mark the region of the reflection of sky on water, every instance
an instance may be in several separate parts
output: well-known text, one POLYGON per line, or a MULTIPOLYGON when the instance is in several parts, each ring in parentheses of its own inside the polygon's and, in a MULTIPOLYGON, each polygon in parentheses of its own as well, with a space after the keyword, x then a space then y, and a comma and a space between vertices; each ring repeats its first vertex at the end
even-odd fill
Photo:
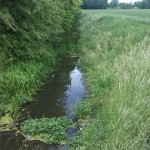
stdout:
POLYGON ((53 72, 52 79, 50 74, 50 80, 47 81, 47 82, 42 88, 35 96, 35 100, 37 100, 36 102, 32 103, 31 103, 26 107, 31 111, 30 115, 34 118, 48 117, 52 117, 65 116, 65 115, 70 116, 71 114, 71 109, 74 104, 79 100, 83 99, 85 94, 85 89, 83 81, 83 76, 79 69, 76 66, 77 60, 68 60, 66 64, 66 60, 63 60, 63 61, 59 66, 55 72, 53 72))
POLYGON ((71 70, 70 77, 70 81, 71 79, 70 86, 69 85, 68 90, 65 92, 67 96, 66 103, 66 113, 68 116, 71 112, 71 109, 74 104, 79 100, 81 100, 84 96, 85 88, 83 82, 83 76, 80 71, 79 71, 77 67, 75 67, 75 68, 72 72, 71 70))

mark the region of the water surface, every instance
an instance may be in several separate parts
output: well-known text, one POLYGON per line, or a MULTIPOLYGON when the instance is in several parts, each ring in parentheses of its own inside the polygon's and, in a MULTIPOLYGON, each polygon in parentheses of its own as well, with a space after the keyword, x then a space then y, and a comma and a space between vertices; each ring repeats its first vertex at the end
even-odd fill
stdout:
MULTIPOLYGON (((29 112, 29 116, 33 118, 37 118, 48 117, 48 118, 55 117, 66 116, 71 118, 72 114, 72 107, 79 101, 83 99, 84 99, 85 93, 85 88, 84 84, 83 75, 80 70, 77 66, 79 59, 77 58, 63 58, 57 66, 54 72, 49 74, 46 83, 42 86, 41 86, 39 91, 33 96, 34 102, 30 102, 28 103, 24 106, 23 107, 29 111, 26 112, 29 112)), ((18 135, 17 136, 15 132, 2 132, 4 133, 0 133, 0 150, 64 150, 68 149, 68 146, 52 145, 48 145, 38 141, 30 142, 25 141, 25 140, 22 135, 18 135)), ((75 129, 69 129, 67 133, 72 134, 77 130, 75 129)))
POLYGON ((57 66, 56 71, 49 75, 49 78, 45 85, 41 87, 41 88, 34 97, 35 102, 31 103, 29 103, 26 107, 30 110, 30 114, 32 118, 53 117, 65 116, 69 116, 71 115, 72 107, 73 105, 84 98, 85 94, 85 88, 83 78, 83 76, 81 72, 77 66, 78 58, 69 58, 61 61, 59 65, 57 66))

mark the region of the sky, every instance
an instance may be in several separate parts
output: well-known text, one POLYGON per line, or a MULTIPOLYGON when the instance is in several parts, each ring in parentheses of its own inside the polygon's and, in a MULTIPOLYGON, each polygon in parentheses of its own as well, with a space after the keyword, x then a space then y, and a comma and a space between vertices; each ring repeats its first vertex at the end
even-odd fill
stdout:
MULTIPOLYGON (((128 3, 133 2, 133 3, 140 0, 119 0, 120 4, 122 2, 124 2, 128 3)), ((109 3, 111 0, 108 0, 109 3)))

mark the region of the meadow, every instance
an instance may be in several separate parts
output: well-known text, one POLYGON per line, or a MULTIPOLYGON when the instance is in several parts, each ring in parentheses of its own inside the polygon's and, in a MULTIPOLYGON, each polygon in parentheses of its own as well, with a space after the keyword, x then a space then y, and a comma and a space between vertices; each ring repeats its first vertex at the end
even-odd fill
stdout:
POLYGON ((88 98, 83 102, 79 104, 75 107, 74 112, 79 118, 80 128, 83 131, 71 141, 72 149, 99 150, 146 150, 150 148, 150 87, 150 21, 150 10, 92 10, 84 11, 80 20, 80 31, 81 33, 79 43, 82 52, 81 63, 81 67, 85 73, 85 78, 88 90, 88 98))

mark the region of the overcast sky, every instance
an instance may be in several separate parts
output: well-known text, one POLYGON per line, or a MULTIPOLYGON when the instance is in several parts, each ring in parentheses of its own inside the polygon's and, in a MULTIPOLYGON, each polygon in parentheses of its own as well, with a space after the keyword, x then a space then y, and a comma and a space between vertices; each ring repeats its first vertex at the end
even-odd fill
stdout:
MULTIPOLYGON (((140 0, 119 0, 120 4, 122 2, 126 2, 127 3, 139 1, 140 0)), ((109 3, 111 0, 108 0, 109 3)))

